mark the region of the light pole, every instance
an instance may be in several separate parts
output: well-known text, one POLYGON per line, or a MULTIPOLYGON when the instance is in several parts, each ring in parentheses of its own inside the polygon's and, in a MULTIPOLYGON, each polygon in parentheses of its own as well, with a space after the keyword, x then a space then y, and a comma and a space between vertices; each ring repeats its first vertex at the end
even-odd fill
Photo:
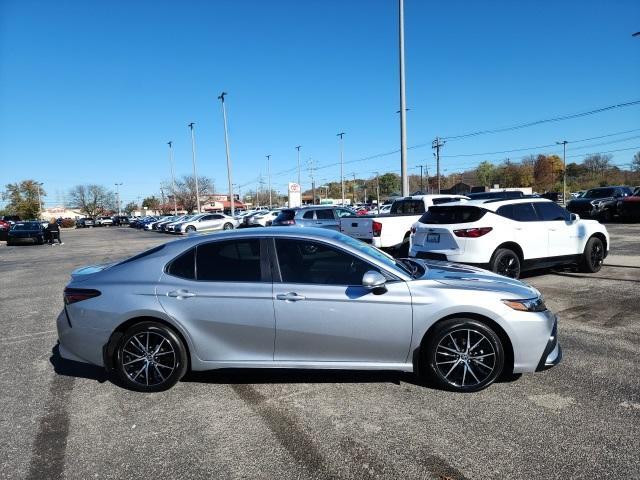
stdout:
POLYGON ((227 163, 228 179, 228 185, 230 204, 231 211, 230 212, 231 216, 235 216, 235 203, 233 195, 232 184, 232 174, 230 154, 228 135, 227 123, 227 119, 224 98, 227 94, 226 92, 222 92, 218 98, 221 102, 223 115, 224 129, 225 140, 226 154, 227 163))
POLYGON ((297 180, 300 188, 300 192, 302 192, 301 183, 301 170, 300 155, 300 151, 301 145, 299 145, 295 147, 297 151, 297 158, 298 176, 297 180))
POLYGON ((116 196, 117 202, 118 216, 121 216, 121 208, 119 190, 119 186, 121 186, 124 184, 122 183, 117 183, 113 184, 116 186, 116 196))
POLYGON ((175 178, 174 169, 173 150, 172 145, 174 141, 167 142, 169 149, 169 159, 171 171, 172 181, 172 192, 174 207, 174 216, 177 216, 177 201, 176 197, 175 178))
POLYGON ((37 187, 38 199, 38 218, 42 220, 42 211, 41 192, 41 187, 44 183, 36 182, 37 187))
POLYGON ((378 215, 380 212, 380 193, 379 176, 379 172, 375 172, 376 174, 376 189, 377 205, 378 215))
POLYGON ((268 180, 269 200, 269 209, 273 208, 272 207, 272 201, 271 180, 270 159, 271 155, 266 155, 267 160, 268 174, 268 180))
POLYGON ((561 142, 557 142, 555 143, 559 145, 562 144, 563 146, 563 204, 567 205, 566 204, 566 146, 568 142, 565 140, 561 142))
POLYGON ((401 176, 402 196, 409 196, 409 190, 407 168, 406 124, 406 109, 405 86, 405 71, 404 48, 404 0, 399 0, 399 58, 400 80, 400 104, 401 162, 401 176))
POLYGON ((340 139, 340 169, 341 191, 341 202, 343 206, 345 203, 345 190, 344 181, 343 164, 344 166, 343 157, 343 137, 346 132, 342 132, 337 134, 340 139))
POLYGON ((196 196, 197 204, 197 212, 201 214, 201 207, 198 177, 197 175, 196 160, 195 138, 194 131, 194 121, 188 124, 191 133, 192 153, 193 168, 193 172, 195 183, 196 196))

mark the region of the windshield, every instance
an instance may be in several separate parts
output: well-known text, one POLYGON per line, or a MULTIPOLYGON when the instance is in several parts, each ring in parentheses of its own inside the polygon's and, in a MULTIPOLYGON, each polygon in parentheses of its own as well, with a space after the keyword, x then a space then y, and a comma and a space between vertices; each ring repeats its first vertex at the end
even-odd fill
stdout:
POLYGON ((398 200, 393 203, 390 212, 393 214, 412 214, 416 215, 421 214, 425 212, 425 208, 424 201, 421 199, 417 200, 413 199, 408 199, 404 200, 398 200))
POLYGON ((37 230, 41 228, 41 225, 37 222, 28 222, 24 223, 18 223, 13 226, 12 230, 37 230))
POLYGON ((592 189, 586 192, 586 193, 583 198, 601 198, 612 197, 614 194, 614 189, 612 188, 600 188, 596 189, 592 189))

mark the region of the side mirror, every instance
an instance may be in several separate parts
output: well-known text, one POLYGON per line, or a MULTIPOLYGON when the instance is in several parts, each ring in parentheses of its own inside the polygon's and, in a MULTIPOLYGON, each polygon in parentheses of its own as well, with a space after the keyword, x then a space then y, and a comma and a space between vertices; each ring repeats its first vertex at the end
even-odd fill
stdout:
POLYGON ((578 221, 580 219, 579 215, 575 214, 576 213, 571 213, 570 218, 570 220, 572 223, 578 221))
POLYGON ((362 282, 362 286, 366 288, 373 289, 384 287, 386 282, 386 278, 380 273, 376 271, 371 270, 366 272, 363 276, 362 282))

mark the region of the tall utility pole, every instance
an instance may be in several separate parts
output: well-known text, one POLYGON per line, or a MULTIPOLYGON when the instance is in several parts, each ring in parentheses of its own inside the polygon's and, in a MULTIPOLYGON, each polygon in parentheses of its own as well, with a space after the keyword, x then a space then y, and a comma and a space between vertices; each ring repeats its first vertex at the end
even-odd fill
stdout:
POLYGON ((222 92, 218 98, 221 102, 223 115, 224 129, 225 142, 226 152, 227 166, 228 176, 228 186, 230 205, 230 212, 231 216, 235 216, 235 202, 233 194, 232 185, 232 173, 230 153, 227 124, 227 118, 224 98, 227 94, 226 92, 222 92))
POLYGON ((121 216, 121 205, 119 191, 119 186, 121 186, 124 184, 122 183, 117 183, 113 184, 116 186, 116 196, 117 204, 118 216, 121 216))
POLYGON ((430 186, 428 168, 428 164, 426 164, 424 165, 425 169, 425 174, 427 182, 427 193, 431 193, 430 190, 430 186))
POLYGON ((300 155, 300 151, 301 145, 299 145, 295 147, 297 151, 297 164, 298 170, 297 181, 300 188, 300 192, 302 192, 301 183, 301 172, 300 155))
POLYGON ((196 158, 195 139, 194 130, 193 125, 194 127, 194 121, 188 124, 191 134, 192 152, 193 172, 195 183, 196 196, 197 204, 197 212, 201 214, 201 204, 200 199, 199 184, 196 165, 196 158))
POLYGON ((568 142, 568 141, 565 140, 561 142, 555 142, 558 144, 562 144, 563 146, 563 204, 567 205, 566 204, 566 193, 567 195, 566 188, 566 146, 568 142))
POLYGON ((42 211, 41 192, 41 187, 44 183, 36 182, 37 187, 38 199, 38 218, 42 220, 42 211))
POLYGON ((272 199, 271 180, 270 159, 271 155, 266 155, 267 160, 268 174, 268 180, 269 200, 269 209, 273 208, 272 207, 272 199))
POLYGON ((404 48, 404 0, 399 0, 399 57, 400 79, 400 137, 401 145, 401 176, 402 196, 409 196, 409 189, 407 169, 407 157, 406 134, 406 109, 405 86, 405 71, 404 48))
POLYGON ((260 207, 260 191, 262 191, 263 190, 264 182, 263 178, 261 173, 260 172, 258 186, 258 191, 256 192, 257 202, 257 207, 260 207))
POLYGON ((312 185, 312 205, 315 205, 316 200, 315 185, 314 167, 313 163, 313 160, 310 156, 307 163, 308 163, 309 173, 311 179, 312 185))
POLYGON ((379 176, 379 172, 375 172, 376 174, 376 191, 377 203, 378 215, 380 212, 380 191, 379 176))
POLYGON ((355 173, 352 173, 353 179, 352 190, 353 200, 353 204, 355 207, 356 201, 356 182, 355 173))
POLYGON ((343 137, 346 132, 342 132, 337 134, 340 139, 339 143, 340 145, 340 168, 341 190, 341 202, 343 206, 345 203, 345 192, 344 179, 343 164, 344 166, 343 157, 343 137))
POLYGON ((172 192, 174 207, 174 216, 177 216, 177 202, 176 195, 175 180, 174 165, 173 150, 172 146, 173 142, 169 141, 167 143, 169 147, 169 159, 171 171, 172 181, 172 192))
POLYGON ((440 148, 447 142, 441 141, 440 137, 436 137, 436 138, 432 143, 432 148, 435 149, 436 164, 437 186, 437 193, 440 194, 441 190, 440 162, 440 148))
POLYGON ((423 194, 424 193, 423 176, 423 166, 421 165, 419 166, 420 170, 420 190, 423 194))

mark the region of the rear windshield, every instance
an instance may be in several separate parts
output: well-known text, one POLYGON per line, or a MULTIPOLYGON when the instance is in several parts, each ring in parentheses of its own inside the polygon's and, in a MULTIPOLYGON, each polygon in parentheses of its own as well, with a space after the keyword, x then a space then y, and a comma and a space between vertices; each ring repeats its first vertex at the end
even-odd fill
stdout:
POLYGON ((274 221, 276 222, 289 221, 294 219, 295 215, 295 210, 289 209, 285 210, 282 210, 279 214, 275 219, 274 221))
POLYGON ((586 192, 586 193, 583 198, 601 198, 612 197, 614 194, 615 190, 612 188, 600 188, 596 189, 592 189, 586 192))
POLYGON ((453 224, 475 222, 482 218, 485 214, 487 210, 472 206, 433 206, 420 218, 419 222, 425 224, 453 224))
POLYGON ((41 225, 37 222, 28 222, 26 223, 20 223, 16 224, 13 226, 13 230, 36 230, 41 228, 41 225))
POLYGON ((474 193, 468 194, 468 198, 469 197, 474 200, 503 198, 506 199, 521 198, 525 195, 520 191, 503 191, 501 192, 492 192, 474 193))
POLYGON ((392 205, 390 213, 395 214, 421 214, 425 212, 425 208, 423 200, 405 199, 407 200, 396 200, 392 205))

